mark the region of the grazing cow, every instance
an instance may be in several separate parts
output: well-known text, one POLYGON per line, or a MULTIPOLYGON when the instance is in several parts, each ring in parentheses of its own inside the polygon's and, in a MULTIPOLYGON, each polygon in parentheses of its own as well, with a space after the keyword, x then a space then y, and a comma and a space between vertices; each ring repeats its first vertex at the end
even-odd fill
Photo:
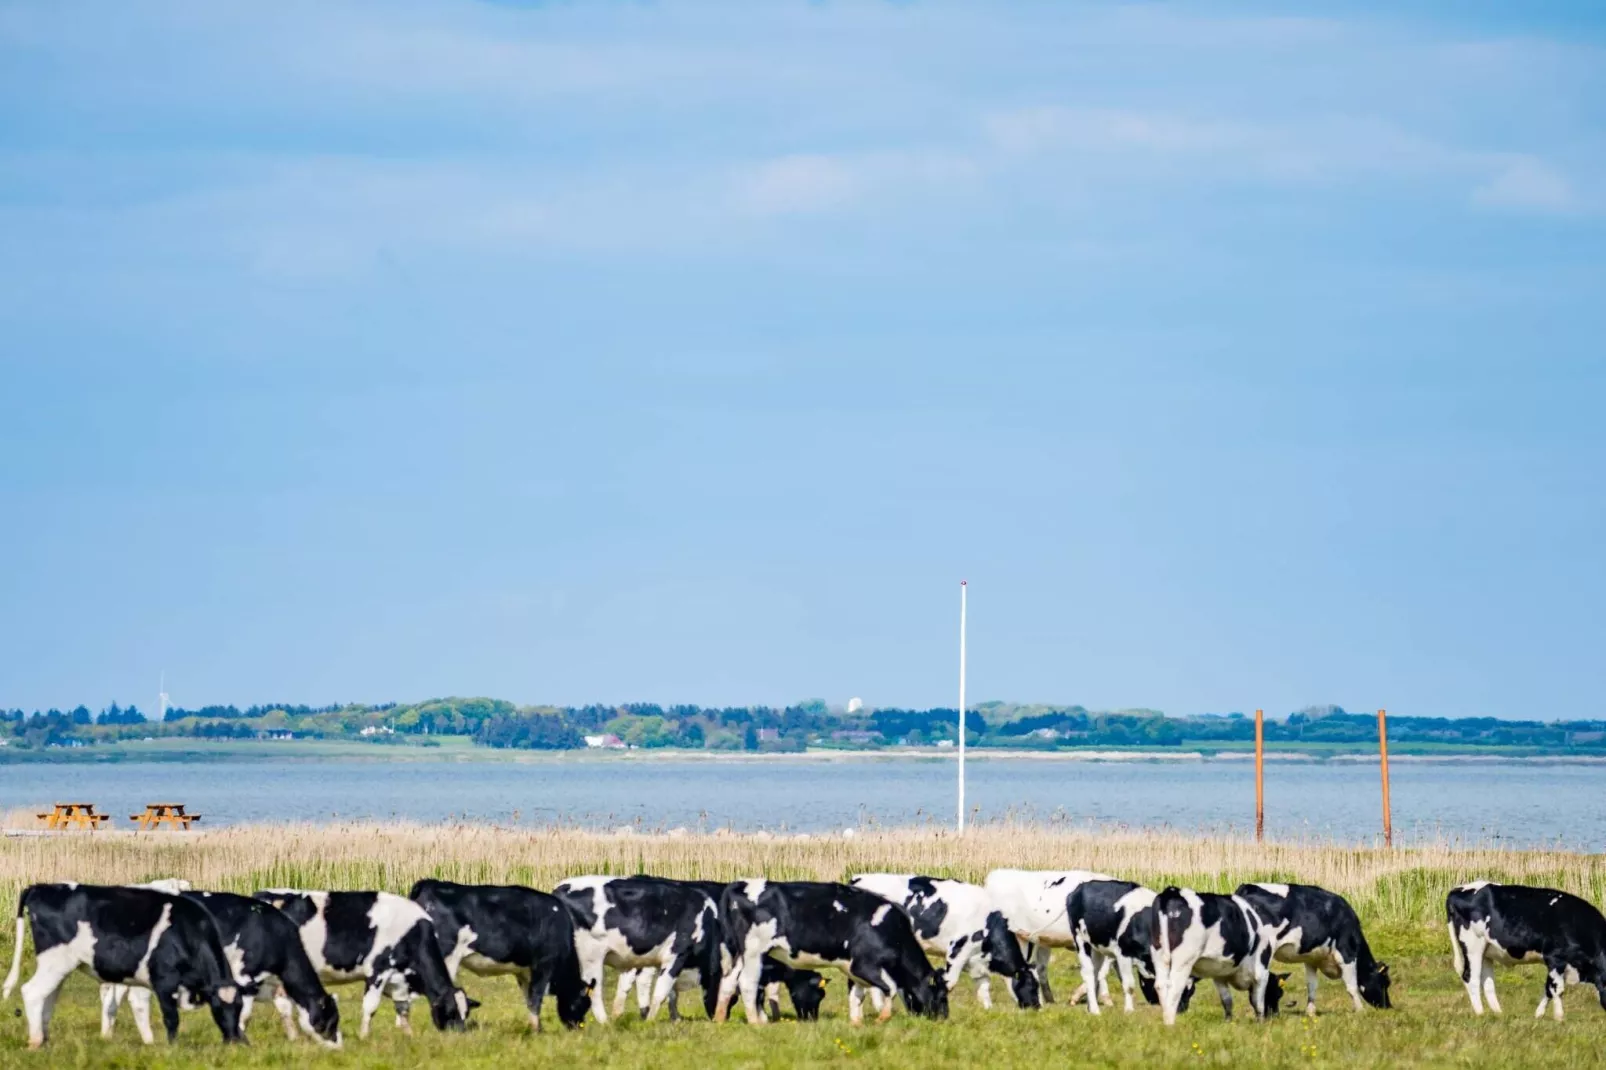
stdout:
POLYGON ((977 983, 977 999, 984 1008, 991 1009, 990 974, 996 973, 1009 979, 1019 1007, 1036 1009, 1041 1003, 1038 980, 1002 913, 994 907, 987 889, 961 881, 903 874, 864 874, 852 878, 852 885, 873 892, 899 905, 909 914, 917 937, 925 951, 942 957, 945 963, 944 982, 950 993, 957 985, 962 975, 967 974, 977 983))
POLYGON ((149 889, 61 884, 32 884, 19 895, 13 964, 0 992, 0 998, 9 998, 19 976, 26 919, 30 923, 36 954, 35 973, 21 988, 31 1049, 43 1045, 60 987, 73 970, 82 969, 104 983, 136 985, 154 991, 170 1043, 177 1034, 181 1000, 206 1002, 225 1042, 244 1042, 240 1026, 241 992, 224 952, 216 924, 203 908, 185 899, 149 889))
MULTIPOLYGON (((1012 932, 1027 945, 1040 988, 1042 1002, 1051 1003, 1055 1000, 1047 975, 1052 948, 1076 948, 1075 936, 1065 919, 1068 896, 1081 884, 1090 880, 1112 880, 1108 875, 1090 871, 1035 871, 1012 869, 996 869, 988 873, 984 886, 1012 932)), ((1107 996, 1105 974, 1099 974, 1100 997, 1107 996)))
POLYGON ((1387 965, 1374 958, 1354 909, 1343 897, 1312 885, 1268 883, 1245 883, 1235 893, 1247 901, 1273 930, 1274 958, 1279 962, 1304 964, 1307 994, 1306 1015, 1316 1014, 1315 1000, 1319 974, 1342 980, 1358 1012, 1366 1004, 1386 1009, 1391 1006, 1389 995, 1390 978, 1387 965))
POLYGON ((1546 967, 1546 984, 1534 1016, 1541 1017, 1550 1002, 1556 1021, 1563 1018, 1562 993, 1567 983, 1595 985, 1602 1005, 1606 1009, 1606 917, 1588 901, 1559 890, 1478 881, 1451 890, 1445 904, 1455 966, 1466 987, 1474 1012, 1482 1015, 1484 998, 1493 1012, 1500 1013, 1491 966, 1539 963, 1546 967))
MULTIPOLYGON (((1156 892, 1132 882, 1117 880, 1089 880, 1078 885, 1067 898, 1065 921, 1074 934, 1089 1011, 1100 1014, 1100 1000, 1095 997, 1098 976, 1107 971, 1109 962, 1113 960, 1122 985, 1126 1013, 1134 1011, 1134 980, 1149 1004, 1160 1003, 1151 948, 1156 892)), ((1190 977, 1179 1000, 1178 1012, 1187 1010, 1195 985, 1190 977)))
POLYGON ((758 1002, 764 956, 771 955, 788 966, 810 968, 835 967, 848 977, 850 1022, 861 1024, 863 991, 869 989, 882 1021, 891 1015, 893 998, 901 994, 912 1013, 934 1018, 948 1017, 947 989, 923 952, 906 912, 875 893, 841 884, 814 882, 773 882, 756 878, 727 885, 720 906, 728 970, 721 984, 715 1020, 724 1021, 739 985, 749 1022, 756 1026, 767 1020, 758 1002))
POLYGON ((326 984, 364 983, 360 1037, 368 1037, 372 1019, 388 987, 396 1012, 398 1029, 411 1032, 409 1013, 412 996, 422 993, 428 1000, 434 1025, 440 1030, 465 1028, 470 1011, 479 1004, 454 985, 439 948, 433 924, 422 907, 408 899, 386 892, 273 889, 255 892, 255 896, 282 911, 299 930, 300 940, 320 980, 326 984))
MULTIPOLYGON (((770 1018, 780 1018, 779 991, 783 986, 787 989, 799 1021, 817 1021, 827 982, 817 971, 794 969, 767 955, 764 960, 761 981, 770 1018)), ((631 989, 635 989, 640 1016, 645 1019, 650 1009, 651 994, 658 971, 651 967, 622 971, 619 975, 613 1013, 615 1017, 621 1015, 631 989)), ((701 983, 700 971, 685 970, 670 990, 667 1001, 671 1020, 679 1020, 678 993, 682 988, 701 983)), ((675 882, 703 891, 717 907, 726 885, 722 882, 693 880, 675 882)))
POLYGON ((1256 1016, 1262 1018, 1277 1011, 1285 975, 1273 975, 1269 968, 1273 947, 1272 930, 1243 897, 1197 892, 1170 886, 1159 893, 1154 902, 1155 923, 1150 942, 1165 1025, 1174 1025, 1188 978, 1209 978, 1214 981, 1227 1019, 1231 1017, 1233 987, 1248 992, 1256 1016))
MULTIPOLYGON (((270 904, 254 898, 227 893, 185 891, 182 896, 204 907, 218 928, 225 956, 235 977, 241 981, 242 1003, 239 1023, 243 1031, 259 996, 267 995, 279 1010, 288 1040, 297 1040, 295 1020, 298 1013, 302 1030, 330 1047, 341 1047, 338 1004, 325 990, 303 947, 295 924, 270 904)), ((122 985, 102 985, 102 1036, 111 1036, 118 1005, 127 996, 140 1035, 149 1042, 150 993, 122 985)))
POLYGON ((414 884, 408 896, 428 913, 446 966, 454 984, 461 968, 481 976, 512 975, 524 991, 531 1027, 539 1033, 542 1004, 549 987, 556 998, 559 1020, 570 1029, 582 1023, 591 1001, 582 977, 575 949, 575 930, 571 914, 557 897, 522 886, 472 886, 425 878, 414 884))
POLYGON ((658 971, 646 1017, 653 1017, 685 975, 694 976, 703 989, 705 1010, 712 1017, 721 974, 720 931, 717 907, 703 890, 681 882, 648 876, 615 877, 587 876, 565 880, 552 892, 569 910, 575 925, 575 943, 582 979, 589 989, 592 1012, 600 1023, 608 1020, 603 998, 603 969, 606 964, 622 970, 652 968, 658 971))

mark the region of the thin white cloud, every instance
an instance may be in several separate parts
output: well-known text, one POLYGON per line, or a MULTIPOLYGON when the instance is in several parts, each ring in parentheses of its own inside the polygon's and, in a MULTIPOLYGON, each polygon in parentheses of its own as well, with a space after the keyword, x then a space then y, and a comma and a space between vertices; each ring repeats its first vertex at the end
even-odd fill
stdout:
POLYGON ((1527 157, 1517 157, 1506 162, 1495 175, 1474 190, 1472 196, 1473 203, 1490 208, 1559 213, 1571 212, 1580 209, 1580 203, 1572 185, 1566 177, 1543 161, 1527 157))

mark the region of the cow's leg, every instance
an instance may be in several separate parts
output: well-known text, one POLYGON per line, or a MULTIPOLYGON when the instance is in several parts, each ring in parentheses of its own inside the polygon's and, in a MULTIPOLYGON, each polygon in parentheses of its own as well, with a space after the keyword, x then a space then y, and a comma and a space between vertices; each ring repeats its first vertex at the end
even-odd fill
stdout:
POLYGON ((642 1019, 648 1018, 657 975, 654 970, 644 970, 639 973, 636 983, 635 989, 638 1012, 642 1019))
POLYGON ((176 1039, 180 1023, 180 1012, 176 992, 163 988, 155 992, 155 996, 162 1018, 167 1037, 168 1044, 172 1044, 176 1039))
POLYGON ((1179 1012, 1181 1000, 1190 979, 1195 958, 1173 953, 1170 957, 1156 963, 1157 982, 1163 980, 1160 989, 1163 1021, 1167 1025, 1174 1025, 1179 1012))
POLYGON ((628 997, 635 986, 638 975, 643 971, 635 970, 623 970, 618 975, 615 994, 610 1011, 616 1019, 622 1015, 626 1006, 628 997))
POLYGON ((779 1020, 781 1016, 780 997, 781 983, 772 983, 765 986, 764 1001, 768 1017, 772 1020, 779 1020))
POLYGON ((1547 973, 1544 991, 1535 1013, 1536 1018, 1543 1016, 1547 1002, 1553 1001, 1553 1016, 1558 1022, 1563 1020, 1562 993, 1565 987, 1566 968, 1564 963, 1553 961, 1546 964, 1547 973))
POLYGON ((606 1024, 608 1020, 603 993, 605 950, 597 946, 589 946, 581 957, 580 965, 582 982, 588 986, 592 1013, 599 1024, 606 1024))
POLYGON ((713 1018, 714 1022, 723 1022, 727 1020, 731 1003, 735 998, 739 988, 742 958, 730 958, 728 949, 721 948, 721 957, 723 970, 716 996, 713 1018))
POLYGON ((1214 983, 1217 990, 1226 1020, 1230 1020, 1232 1015, 1233 999, 1231 988, 1224 979, 1216 978, 1214 983))
POLYGON ((536 970, 521 970, 514 975, 516 981, 524 993, 529 1020, 532 1030, 537 1033, 541 1033, 541 1009, 549 983, 549 977, 544 969, 536 970))
POLYGON ((1360 992, 1357 963, 1353 961, 1342 961, 1340 965, 1340 975, 1347 992, 1350 994, 1355 1010, 1359 1012, 1366 1008, 1360 992))
POLYGON ((1096 973, 1099 999, 1106 1006, 1113 1005, 1113 1001, 1109 993, 1108 978, 1114 959, 1103 958, 1096 973))
POLYGON ((100 987, 101 1017, 101 1035, 103 1039, 110 1039, 113 1033, 117 1009, 123 998, 123 993, 119 992, 119 985, 104 982, 100 987))
POLYGON ((1484 943, 1477 934, 1468 929, 1459 932, 1453 922, 1449 927, 1456 966, 1462 979, 1475 1015, 1481 1015, 1485 1012, 1481 994, 1481 977, 1484 965, 1483 961, 1484 943))
POLYGON ((386 975, 368 978, 362 1001, 359 1035, 360 1039, 365 1039, 370 1035, 371 1021, 383 1000, 386 975))
POLYGON ((643 1015, 643 1020, 650 1020, 655 1018, 660 1008, 673 990, 678 978, 678 971, 675 965, 661 970, 657 973, 656 982, 652 989, 650 1002, 643 1015))
POLYGON ((1252 1006, 1257 1018, 1264 1021, 1267 1017, 1266 993, 1270 980, 1271 952, 1269 948, 1255 959, 1252 973, 1249 979, 1249 992, 1252 1006))
POLYGON ((1134 1010, 1134 992, 1136 985, 1132 960, 1118 951, 1115 958, 1116 966, 1123 992, 1124 1012, 1131 1014, 1134 1010))
POLYGON ((1496 993, 1494 975, 1491 965, 1485 960, 1483 964, 1483 979, 1482 984, 1484 997, 1489 1009, 1495 1013, 1503 1013, 1496 993))
POLYGON ((746 947, 740 967, 739 983, 744 1006, 750 1025, 763 1025, 767 1020, 760 1005, 759 995, 763 956, 767 948, 759 941, 750 939, 746 947))
POLYGON ((51 948, 38 957, 34 974, 20 989, 28 1025, 29 1049, 37 1049, 44 1044, 60 987, 79 963, 64 953, 58 954, 58 948, 51 948))
POLYGON ((273 1005, 280 1016, 281 1024, 285 1031, 287 1039, 293 1041, 297 1039, 296 1019, 297 1007, 281 985, 269 980, 270 988, 265 987, 259 996, 270 995, 273 1005))
POLYGON ((154 1044, 155 1038, 151 1023, 151 1006, 152 994, 149 989, 132 987, 125 990, 134 1024, 143 1044, 149 1045, 154 1044))
POLYGON ((850 978, 849 983, 848 999, 850 1024, 854 1026, 863 1025, 863 988, 855 981, 850 978))
POLYGON ((1307 1002, 1305 1008, 1305 1015, 1314 1017, 1317 1013, 1316 1004, 1316 995, 1318 986, 1319 974, 1318 968, 1313 963, 1304 963, 1307 994, 1307 1002))
POLYGON ((1085 995, 1090 1013, 1097 1015, 1101 1013, 1097 994, 1098 988, 1097 978, 1099 965, 1099 955, 1089 943, 1078 948, 1079 969, 1081 973, 1082 983, 1078 991, 1085 995))
POLYGON ((1030 958, 1033 970, 1037 975, 1040 987, 1042 1000, 1046 1005, 1055 1002, 1048 976, 1048 968, 1051 950, 1046 944, 1033 944, 1030 958))

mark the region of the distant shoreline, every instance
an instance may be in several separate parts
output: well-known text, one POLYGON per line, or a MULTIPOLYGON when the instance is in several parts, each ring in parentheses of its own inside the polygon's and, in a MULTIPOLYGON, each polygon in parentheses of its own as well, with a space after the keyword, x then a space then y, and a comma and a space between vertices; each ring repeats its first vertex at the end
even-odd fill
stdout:
MULTIPOLYGON (((344 740, 244 741, 207 742, 190 739, 163 739, 43 751, 0 748, 0 765, 29 764, 91 765, 133 763, 163 764, 253 762, 263 760, 462 763, 489 762, 520 764, 638 762, 729 762, 798 763, 888 761, 948 762, 957 759, 957 750, 903 747, 858 750, 821 748, 785 753, 695 750, 671 748, 620 750, 552 750, 496 749, 455 742, 436 746, 377 744, 344 740)), ((968 761, 1020 760, 1081 763, 1249 763, 1254 757, 1249 749, 1221 749, 1210 752, 1194 749, 1063 749, 969 748, 968 761)), ((1478 748, 1422 753, 1403 748, 1390 753, 1394 764, 1551 764, 1606 765, 1606 756, 1570 754, 1521 754, 1479 753, 1478 748)), ((1377 754, 1350 750, 1331 752, 1267 748, 1266 761, 1281 764, 1377 764, 1377 754)))

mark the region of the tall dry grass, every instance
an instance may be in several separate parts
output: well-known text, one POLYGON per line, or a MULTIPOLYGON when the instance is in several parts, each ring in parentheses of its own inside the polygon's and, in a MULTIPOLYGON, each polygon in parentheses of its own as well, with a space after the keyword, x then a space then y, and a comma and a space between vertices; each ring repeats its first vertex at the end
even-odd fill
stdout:
POLYGON ((648 872, 672 877, 842 880, 866 871, 918 872, 978 881, 993 867, 1093 869, 1159 886, 1172 882, 1210 890, 1229 890, 1245 880, 1293 880, 1321 885, 1347 895, 1371 924, 1441 925, 1443 896, 1455 884, 1479 877, 1564 888, 1599 903, 1606 894, 1606 858, 1555 851, 1512 851, 1439 845, 1389 850, 1318 844, 1256 843, 1238 838, 1127 831, 1067 830, 1020 824, 980 826, 962 839, 938 830, 880 830, 848 837, 776 837, 722 833, 613 835, 569 828, 511 829, 472 825, 346 824, 234 826, 205 833, 78 833, 0 838, 0 894, 9 902, 29 882, 67 879, 91 883, 127 883, 163 876, 185 876, 198 887, 243 891, 273 886, 406 890, 419 877, 434 876, 467 882, 519 883, 545 889, 574 874, 648 872))

